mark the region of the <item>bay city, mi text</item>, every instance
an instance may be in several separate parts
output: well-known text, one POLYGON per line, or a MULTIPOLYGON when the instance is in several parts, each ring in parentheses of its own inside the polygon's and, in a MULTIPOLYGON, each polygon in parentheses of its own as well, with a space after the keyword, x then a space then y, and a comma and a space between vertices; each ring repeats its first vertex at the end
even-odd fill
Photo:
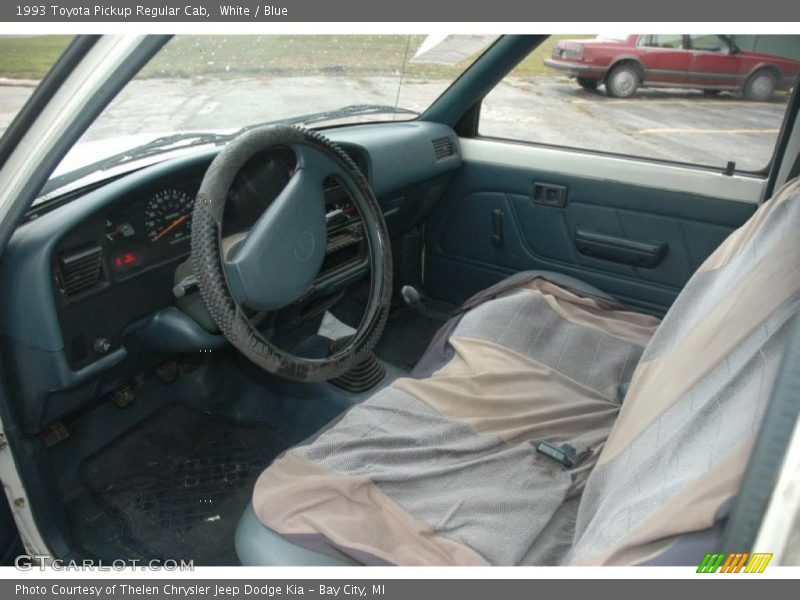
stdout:
POLYGON ((227 597, 249 596, 270 597, 296 596, 310 594, 335 598, 342 597, 354 597, 359 598, 385 595, 385 585, 379 584, 369 586, 350 584, 324 585, 293 584, 275 585, 268 584, 250 585, 205 585, 199 584, 181 585, 169 583, 158 585, 119 583, 91 585, 75 585, 63 584, 18 584, 14 587, 17 596, 42 596, 48 594, 59 596, 81 596, 98 597, 118 595, 127 596, 173 596, 188 598, 196 596, 227 597))

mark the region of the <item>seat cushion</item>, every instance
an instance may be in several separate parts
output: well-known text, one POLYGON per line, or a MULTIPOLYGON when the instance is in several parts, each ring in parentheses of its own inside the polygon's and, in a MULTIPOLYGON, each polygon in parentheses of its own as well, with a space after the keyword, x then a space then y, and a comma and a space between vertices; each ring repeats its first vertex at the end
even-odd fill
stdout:
POLYGON ((659 323, 655 318, 635 313, 607 298, 568 289, 541 277, 522 277, 445 325, 447 351, 437 358, 436 343, 428 355, 429 364, 438 363, 428 377, 400 379, 349 411, 341 420, 309 442, 286 452, 261 475, 254 489, 253 507, 260 522, 293 544, 368 564, 513 565, 526 563, 557 564, 569 549, 578 497, 620 409, 620 384, 629 381, 642 352, 659 323), (566 444, 575 449, 576 463, 569 467, 536 450, 543 442, 556 449, 566 444))

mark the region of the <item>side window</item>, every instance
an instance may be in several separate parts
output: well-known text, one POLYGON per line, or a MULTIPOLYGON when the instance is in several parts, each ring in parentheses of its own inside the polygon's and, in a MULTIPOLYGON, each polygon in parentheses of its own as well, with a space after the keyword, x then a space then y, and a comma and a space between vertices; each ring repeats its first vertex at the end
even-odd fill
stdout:
POLYGON ((691 49, 700 51, 717 52, 728 52, 728 45, 717 35, 690 35, 689 38, 691 49))
POLYGON ((639 44, 641 46, 658 48, 679 49, 683 48, 683 35, 659 34, 641 36, 639 44))
POLYGON ((723 35, 632 34, 619 36, 551 35, 483 99, 477 131, 479 137, 520 141, 539 145, 699 166, 723 170, 732 162, 736 172, 764 173, 770 164, 793 83, 800 74, 800 35, 731 36, 731 45, 723 35), (703 49, 710 52, 656 51, 652 48, 684 48, 703 49), (735 60, 727 60, 729 47, 736 49, 735 60))

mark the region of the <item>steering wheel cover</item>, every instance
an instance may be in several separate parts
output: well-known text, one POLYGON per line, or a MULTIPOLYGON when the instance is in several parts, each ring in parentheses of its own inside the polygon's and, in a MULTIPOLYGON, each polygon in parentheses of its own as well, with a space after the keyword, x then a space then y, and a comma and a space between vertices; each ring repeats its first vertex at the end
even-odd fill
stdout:
POLYGON ((392 290, 392 262, 389 238, 382 212, 368 183, 353 161, 342 149, 317 132, 296 127, 277 125, 253 129, 228 144, 209 166, 196 198, 192 221, 192 260, 201 295, 211 317, 232 345, 254 363, 270 373, 296 381, 321 381, 339 376, 366 358, 375 347, 384 329, 389 312, 392 290), (232 295, 226 271, 223 265, 222 224, 228 192, 237 174, 253 156, 272 146, 307 145, 322 153, 339 167, 345 175, 342 179, 362 217, 370 264, 370 288, 365 315, 351 339, 331 356, 323 359, 312 359, 294 356, 275 346, 261 334, 232 295))

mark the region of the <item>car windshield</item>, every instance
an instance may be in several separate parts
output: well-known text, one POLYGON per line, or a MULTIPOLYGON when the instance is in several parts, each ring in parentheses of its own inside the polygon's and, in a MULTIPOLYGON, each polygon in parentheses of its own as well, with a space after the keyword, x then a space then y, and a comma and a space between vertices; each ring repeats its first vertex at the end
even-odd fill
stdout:
POLYGON ((41 194, 44 199, 68 184, 130 161, 185 146, 222 143, 247 127, 278 122, 313 126, 365 122, 410 120, 423 111, 497 38, 489 35, 310 35, 218 36, 174 36, 111 103, 59 165, 41 194))

